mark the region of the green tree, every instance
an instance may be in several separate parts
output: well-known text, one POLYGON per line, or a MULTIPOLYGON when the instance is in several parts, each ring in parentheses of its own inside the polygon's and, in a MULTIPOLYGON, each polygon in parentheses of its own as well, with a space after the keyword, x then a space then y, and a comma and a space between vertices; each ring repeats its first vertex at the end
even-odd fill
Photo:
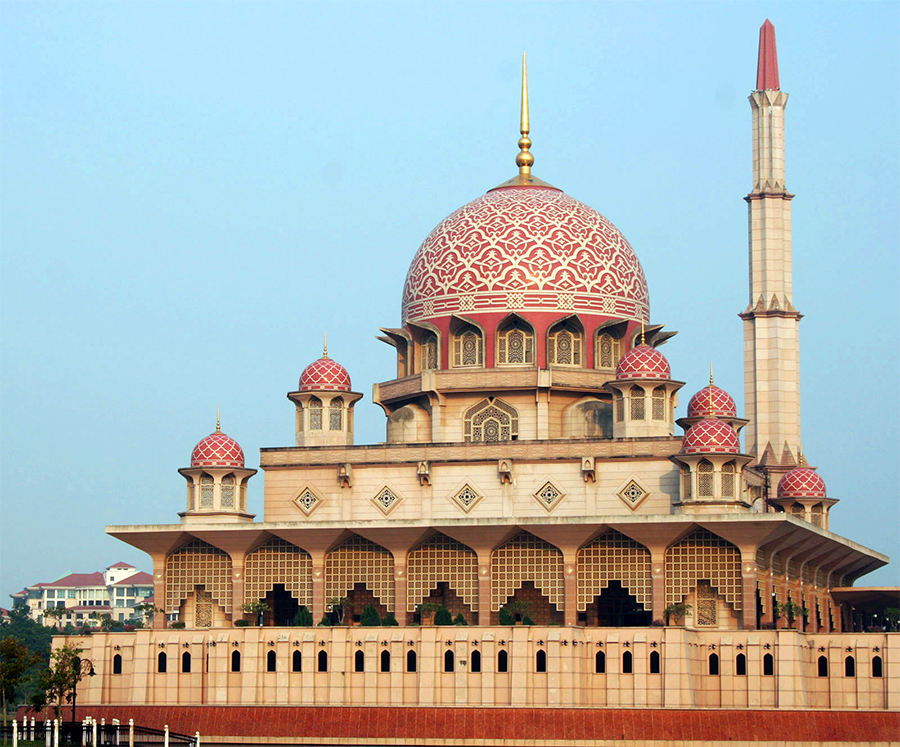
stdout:
POLYGON ((446 606, 443 605, 436 611, 434 619, 434 626, 453 625, 453 619, 451 614, 446 606))
POLYGON ((39 683, 39 691, 33 699, 33 704, 42 708, 46 705, 51 705, 54 709, 56 718, 59 718, 63 704, 72 702, 73 692, 83 676, 83 669, 80 657, 83 649, 66 644, 51 653, 50 666, 43 670, 39 683))
POLYGON ((683 622, 686 614, 692 611, 692 605, 684 603, 674 603, 667 606, 663 611, 666 625, 670 625, 670 621, 674 621, 676 623, 683 622))
POLYGON ((313 619, 311 611, 305 606, 300 606, 295 615, 293 621, 293 626, 304 627, 313 626, 313 619))
POLYGON ((888 607, 883 610, 883 616, 886 624, 885 626, 888 631, 896 631, 900 625, 900 609, 892 607, 888 607))
POLYGON ((26 647, 30 655, 30 663, 13 694, 9 699, 15 702, 29 702, 40 673, 49 661, 52 637, 55 632, 54 628, 42 625, 31 618, 27 607, 22 601, 16 601, 10 613, 9 620, 0 624, 0 641, 13 638, 26 647))
POLYGON ((393 612, 388 612, 381 622, 382 626, 397 626, 399 625, 393 612))
POLYGON ((8 636, 0 640, 0 697, 2 697, 2 711, 4 728, 7 724, 7 706, 15 697, 16 692, 32 665, 40 661, 40 657, 30 651, 25 644, 13 637, 8 636))
POLYGON ((453 625, 462 626, 467 626, 468 624, 466 619, 461 612, 453 620, 453 625))
POLYGON ((527 614, 525 614, 522 620, 522 625, 532 626, 535 625, 535 624, 531 617, 527 614))
POLYGON ((381 619, 377 611, 373 605, 369 604, 363 610, 361 617, 361 625, 367 627, 376 627, 381 625, 381 619))
POLYGON ((64 607, 51 606, 53 607, 47 607, 42 610, 42 617, 49 618, 54 620, 54 627, 58 627, 60 619, 68 612, 64 607))
POLYGON ((338 625, 342 624, 344 619, 345 614, 350 605, 350 601, 348 597, 336 597, 329 600, 329 604, 336 619, 338 625))
POLYGON ((134 606, 135 614, 140 617, 142 617, 148 622, 152 622, 153 618, 156 613, 165 613, 164 609, 156 606, 151 602, 143 602, 134 606))
POLYGON ((245 613, 253 615, 256 620, 258 625, 262 626, 262 618, 265 613, 271 611, 271 607, 265 602, 261 600, 248 603, 241 606, 240 609, 245 613))
POLYGON ((513 626, 516 622, 513 613, 508 610, 506 606, 501 607, 499 614, 499 624, 506 626, 513 626))

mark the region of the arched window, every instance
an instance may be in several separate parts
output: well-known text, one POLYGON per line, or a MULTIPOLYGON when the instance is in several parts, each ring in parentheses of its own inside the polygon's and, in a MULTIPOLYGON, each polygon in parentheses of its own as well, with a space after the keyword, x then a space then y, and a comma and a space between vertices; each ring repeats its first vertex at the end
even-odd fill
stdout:
POLYGON ((823 507, 821 503, 812 506, 810 519, 812 524, 816 526, 823 527, 824 524, 823 519, 823 507))
POLYGON ((483 348, 481 331, 472 325, 466 324, 457 329, 452 339, 453 355, 453 367, 483 366, 483 348))
POLYGON ((708 671, 709 675, 718 676, 719 674, 719 658, 717 654, 713 653, 708 656, 708 671))
POLYGON ((182 673, 191 673, 191 654, 186 651, 182 653, 181 662, 181 669, 182 673))
POLYGON ((319 651, 317 658, 317 672, 328 672, 328 655, 326 651, 319 651))
POLYGON ((227 475, 222 478, 221 487, 221 508, 234 508, 235 504, 235 479, 234 475, 227 475))
POLYGON ((365 672, 365 659, 364 654, 362 650, 356 650, 354 657, 354 672, 365 672))
POLYGON ((735 672, 737 676, 746 676, 747 672, 746 660, 746 656, 742 653, 737 655, 736 660, 735 672))
POLYGON ((518 413, 513 407, 498 399, 484 399, 466 411, 464 422, 464 441, 469 442, 487 442, 517 440, 518 435, 518 413))
POLYGON ((774 676, 774 658, 772 654, 765 654, 763 660, 763 676, 774 676))
POLYGON ((652 419, 655 420, 662 421, 666 420, 665 408, 666 390, 664 386, 657 386, 652 393, 652 419))
POLYGON ((309 430, 322 430, 322 402, 316 397, 311 397, 308 404, 309 418, 309 430))
POLYGON ((241 672, 241 656, 240 651, 234 650, 231 655, 231 672, 241 672))
POLYGON ((545 651, 541 649, 539 649, 536 654, 536 672, 541 673, 547 673, 547 655, 545 651))
POLYGON ((616 369, 619 359, 619 341, 607 333, 603 333, 597 336, 597 348, 595 358, 595 364, 597 368, 608 369, 616 369))
POLYGON ((113 674, 122 674, 122 658, 120 654, 115 654, 113 658, 113 674))
POLYGON ((444 672, 454 672, 455 667, 454 666, 455 659, 454 658, 454 654, 452 650, 448 648, 444 655, 444 672))
POLYGON ((845 658, 845 677, 855 677, 855 660, 852 655, 845 658))
POLYGON ((729 462, 723 465, 721 475, 721 483, 722 489, 720 494, 724 497, 734 497, 735 493, 735 477, 736 471, 734 462, 729 462))
POLYGON ((660 674, 660 655, 658 651, 652 651, 650 655, 650 674, 660 674))
POLYGON ((817 673, 818 677, 828 677, 828 660, 826 656, 819 656, 817 662, 817 673))
POLYGON ((686 466, 682 466, 682 499, 690 499, 692 496, 692 482, 690 469, 686 466))
POLYGON ((474 650, 471 655, 470 664, 470 671, 474 673, 481 673, 481 654, 479 650, 474 650))
POLYGON ((633 673, 633 657, 630 651, 625 651, 622 657, 622 673, 627 674, 633 673))
POLYGON ((883 678, 883 661, 881 657, 876 655, 872 659, 872 678, 883 678))
POLYGON ((335 397, 330 403, 329 412, 329 429, 333 431, 339 431, 343 429, 343 399, 339 397, 335 397))
POLYGON ((167 656, 165 652, 161 652, 158 654, 157 665, 158 663, 157 670, 160 673, 167 673, 167 656))
POLYGON ((212 508, 214 504, 214 480, 210 475, 202 474, 200 480, 200 508, 212 508))
POLYGON ((295 650, 292 655, 292 672, 302 672, 302 656, 301 651, 295 650))
POLYGON ((805 510, 802 504, 794 503, 791 507, 791 514, 799 518, 803 519, 805 514, 805 510))
POLYGON ((502 649, 498 652, 497 665, 497 673, 506 673, 509 671, 508 666, 508 652, 502 649))
POLYGON ((713 472, 713 465, 706 460, 702 460, 698 466, 698 493, 699 497, 714 497, 714 492, 713 481, 714 477, 713 472))
POLYGON ((277 658, 276 653, 273 649, 267 652, 266 672, 275 672, 276 670, 277 658))
POLYGON ((597 651, 595 658, 595 673, 605 673, 606 661, 605 653, 602 651, 597 651))
POLYGON ((385 672, 391 672, 391 661, 390 652, 386 650, 383 650, 380 655, 380 671, 384 673, 385 672))
POLYGON ((615 395, 615 416, 616 422, 624 422, 624 397, 622 393, 616 390, 615 395))
POLYGON ((583 336, 581 331, 569 321, 564 321, 551 328, 548 338, 548 364, 553 365, 561 365, 582 366, 582 350, 583 336))
POLYGON ((415 650, 408 650, 406 658, 406 671, 414 674, 417 670, 417 656, 415 650))
POLYGON ((438 342, 436 334, 432 332, 426 332, 422 339, 422 370, 436 370, 438 367, 438 342))
POLYGON ((531 327, 519 319, 512 319, 501 327, 497 333, 497 364, 534 364, 534 333, 531 327))
POLYGON ((629 393, 630 403, 630 414, 631 420, 645 420, 645 392, 643 388, 635 385, 631 389, 629 393))

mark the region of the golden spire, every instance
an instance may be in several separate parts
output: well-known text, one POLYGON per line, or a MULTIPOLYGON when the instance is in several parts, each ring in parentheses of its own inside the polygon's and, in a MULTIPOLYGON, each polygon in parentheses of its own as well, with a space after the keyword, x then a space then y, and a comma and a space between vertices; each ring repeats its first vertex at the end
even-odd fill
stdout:
POLYGON ((708 393, 709 393, 708 412, 708 417, 711 418, 713 417, 713 391, 712 389, 714 380, 713 375, 713 364, 711 360, 710 365, 710 375, 708 393))
POLYGON ((516 158, 516 163, 519 168, 520 175, 529 175, 534 161, 534 156, 529 152, 532 142, 528 136, 530 131, 528 95, 527 84, 527 72, 526 55, 523 51, 522 70, 522 87, 521 106, 520 129, 521 137, 518 142, 520 148, 520 152, 516 158))
POLYGON ((710 374, 709 381, 710 387, 712 387, 714 383, 713 368, 713 363, 714 362, 710 361, 710 374))
POLYGON ((216 433, 221 433, 220 422, 220 408, 218 404, 217 406, 217 414, 216 429, 216 433))
POLYGON ((641 323, 641 332, 640 345, 643 346, 646 344, 645 341, 645 324, 642 318, 641 323))
POLYGON ((323 358, 328 358, 327 345, 327 330, 324 334, 323 353, 323 358))

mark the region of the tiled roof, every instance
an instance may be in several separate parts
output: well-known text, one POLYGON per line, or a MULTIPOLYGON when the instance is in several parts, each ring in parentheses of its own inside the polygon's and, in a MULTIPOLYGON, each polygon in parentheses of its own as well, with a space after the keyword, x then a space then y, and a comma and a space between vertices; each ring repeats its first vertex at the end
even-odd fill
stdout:
POLYGON ((136 568, 132 565, 124 562, 118 562, 106 567, 107 569, 130 568, 136 568))
POLYGON ((149 574, 145 572, 138 572, 122 580, 117 582, 113 586, 138 585, 153 585, 153 577, 149 574))
POLYGON ((96 586, 107 586, 103 574, 99 572, 89 573, 90 574, 80 573, 74 573, 66 576, 51 583, 45 584, 39 584, 35 586, 52 587, 73 587, 96 586))
POLYGON ((66 612, 73 612, 71 611, 80 612, 108 612, 113 609, 109 606, 97 606, 77 605, 79 606, 65 607, 66 612))

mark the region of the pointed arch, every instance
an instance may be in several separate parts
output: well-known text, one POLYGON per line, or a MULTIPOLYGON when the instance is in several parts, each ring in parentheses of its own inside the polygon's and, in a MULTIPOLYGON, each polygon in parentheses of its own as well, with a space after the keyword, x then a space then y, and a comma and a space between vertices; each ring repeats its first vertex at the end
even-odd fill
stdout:
POLYGON ((577 611, 584 612, 589 604, 609 586, 610 581, 618 581, 647 610, 651 602, 651 558, 649 550, 643 545, 615 530, 611 529, 579 548, 577 555, 577 611))
POLYGON ((331 401, 329 407, 329 430, 334 431, 339 431, 343 430, 344 400, 340 397, 334 397, 331 401))
POLYGON ((563 555, 558 548, 528 532, 523 531, 494 550, 491 556, 491 610, 497 612, 518 589, 527 581, 533 583, 557 610, 562 610, 564 606, 563 555))
POLYGON ((340 598, 349 594, 357 583, 363 584, 387 611, 394 611, 394 559, 389 550, 360 536, 354 535, 326 554, 325 563, 325 591, 326 599, 340 598))
POLYGON ((733 544, 704 528, 698 528, 666 549, 666 604, 682 603, 686 595, 695 590, 700 580, 705 580, 720 593, 736 612, 742 609, 741 557, 738 548, 733 544))
POLYGON ((454 539, 442 534, 437 534, 420 544, 407 555, 407 612, 414 612, 419 604, 441 583, 447 583, 469 608, 471 612, 478 612, 478 594, 477 555, 472 549, 454 539))
POLYGON ((596 338, 595 367, 599 369, 615 370, 618 365, 620 354, 620 341, 607 331, 600 331, 596 338))
POLYGON ((548 365, 571 366, 582 366, 584 359, 583 345, 584 341, 584 331, 577 317, 571 316, 555 324, 548 330, 547 357, 548 365))
POLYGON ((533 327, 517 315, 513 315, 505 321, 498 327, 496 335, 497 345, 497 365, 532 365, 535 361, 535 333, 533 327))
POLYGON ((283 584, 284 588, 296 599, 299 605, 312 606, 312 562, 309 553, 279 537, 271 537, 247 555, 245 562, 245 580, 244 605, 261 600, 278 584, 283 584))
POLYGON ((309 416, 309 431, 322 430, 323 425, 323 421, 322 417, 323 413, 322 401, 317 397, 311 396, 308 402, 307 408, 309 416))
POLYGON ((703 498, 709 498, 714 497, 714 466, 707 460, 703 458, 698 465, 698 497, 703 498))
POLYGON ((666 421, 666 386, 660 385, 653 389, 652 394, 652 399, 651 416, 652 420, 662 421, 666 421))
POLYGON ((227 553, 197 538, 193 538, 184 545, 167 556, 165 565, 166 583, 166 595, 165 606, 168 613, 178 612, 180 606, 199 586, 230 615, 232 611, 232 559, 227 553))
POLYGON ((484 335, 481 329, 468 322, 458 321, 451 335, 452 364, 453 368, 468 367, 480 367, 484 365, 484 335))
POLYGON ((645 391, 641 386, 633 385, 629 391, 630 409, 630 419, 633 421, 645 419, 646 410, 645 403, 645 391))
POLYGON ((497 398, 487 398, 475 404, 466 411, 464 417, 464 441, 469 442, 487 442, 517 440, 519 419, 517 409, 497 398))
POLYGON ((440 348, 439 339, 436 333, 430 330, 423 333, 421 340, 421 368, 423 371, 428 370, 437 370, 439 367, 439 354, 440 348))

